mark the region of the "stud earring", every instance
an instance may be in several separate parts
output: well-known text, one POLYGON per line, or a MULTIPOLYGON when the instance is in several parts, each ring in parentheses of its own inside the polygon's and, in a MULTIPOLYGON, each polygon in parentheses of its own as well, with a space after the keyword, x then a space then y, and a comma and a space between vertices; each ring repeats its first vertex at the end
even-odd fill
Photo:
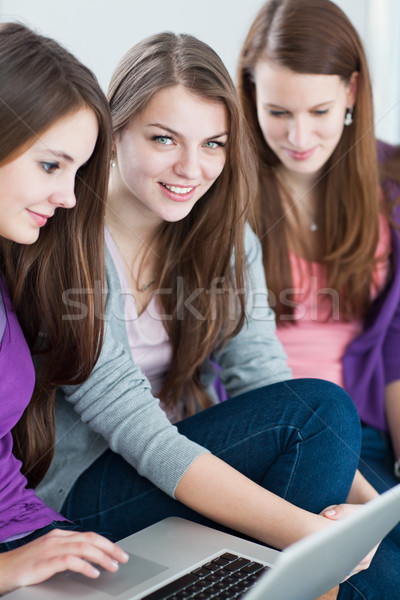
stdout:
POLYGON ((351 108, 347 108, 346 111, 344 121, 344 125, 346 126, 350 126, 353 122, 353 107, 349 107, 351 108))

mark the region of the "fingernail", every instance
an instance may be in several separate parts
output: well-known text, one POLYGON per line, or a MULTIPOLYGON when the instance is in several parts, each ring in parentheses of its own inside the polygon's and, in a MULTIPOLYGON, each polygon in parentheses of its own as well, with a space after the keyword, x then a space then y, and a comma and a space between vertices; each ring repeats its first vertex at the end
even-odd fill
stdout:
POLYGON ((323 513, 327 516, 333 516, 337 513, 336 512, 334 509, 330 509, 324 512, 326 513, 323 513))
POLYGON ((99 577, 100 575, 100 571, 94 567, 92 567, 92 573, 94 577, 99 577))
POLYGON ((129 554, 123 551, 122 552, 122 559, 126 561, 130 560, 129 559, 129 554))
POLYGON ((118 561, 114 560, 111 561, 112 567, 114 570, 118 570, 119 566, 119 565, 118 561))

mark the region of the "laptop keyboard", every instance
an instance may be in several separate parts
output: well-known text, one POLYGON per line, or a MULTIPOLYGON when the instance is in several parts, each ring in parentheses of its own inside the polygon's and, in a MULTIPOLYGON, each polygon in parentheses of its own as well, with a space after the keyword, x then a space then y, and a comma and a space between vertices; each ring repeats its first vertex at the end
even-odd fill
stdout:
POLYGON ((231 553, 225 552, 211 561, 144 597, 143 600, 182 600, 191 599, 202 600, 219 599, 224 600, 240 598, 252 587, 259 577, 269 569, 263 564, 249 560, 231 553))

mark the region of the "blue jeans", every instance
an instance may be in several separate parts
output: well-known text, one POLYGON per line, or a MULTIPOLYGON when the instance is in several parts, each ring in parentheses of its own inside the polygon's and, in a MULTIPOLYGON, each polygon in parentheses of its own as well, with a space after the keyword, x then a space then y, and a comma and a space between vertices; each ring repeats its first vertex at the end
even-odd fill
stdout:
MULTIPOLYGON (((294 380, 273 385, 246 393, 222 403, 182 421, 177 425, 180 432, 208 449, 214 454, 260 485, 302 508, 317 513, 327 506, 346 501, 358 462, 361 442, 359 419, 353 404, 346 393, 336 385, 321 380, 294 380)), ((210 521, 167 495, 135 471, 123 458, 109 450, 104 453, 75 483, 62 508, 62 513, 85 528, 97 531, 112 539, 117 540, 169 516, 178 516, 220 528, 218 524, 210 521)), ((377 590, 376 595, 361 596, 353 583, 341 585, 339 600, 385 598, 385 574, 381 572, 383 560, 373 574, 374 581, 367 586, 377 590)), ((362 583, 363 575, 357 575, 351 579, 360 578, 362 583)), ((400 586, 399 575, 395 581, 400 586)))
MULTIPOLYGON (((380 494, 399 483, 398 479, 394 475, 394 466, 395 458, 389 434, 363 424, 362 431, 362 442, 359 469, 364 476, 375 488, 380 494)), ((400 524, 394 528, 390 534, 390 538, 400 547, 400 524)))

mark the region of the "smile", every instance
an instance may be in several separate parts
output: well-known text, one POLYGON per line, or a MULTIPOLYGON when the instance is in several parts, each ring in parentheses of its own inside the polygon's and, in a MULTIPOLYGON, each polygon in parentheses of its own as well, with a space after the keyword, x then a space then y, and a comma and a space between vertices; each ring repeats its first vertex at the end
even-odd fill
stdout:
POLYGON ((305 151, 297 151, 289 149, 287 149, 289 156, 295 160, 300 161, 306 160, 312 156, 316 149, 316 147, 315 147, 305 151))
POLYGON ((27 209, 28 214, 30 215, 32 219, 35 223, 37 226, 42 227, 46 224, 48 219, 53 215, 43 215, 27 209))
POLYGON ((163 186, 170 191, 177 194, 181 194, 181 195, 190 193, 194 188, 194 186, 190 187, 185 187, 175 186, 169 185, 162 183, 163 186))

